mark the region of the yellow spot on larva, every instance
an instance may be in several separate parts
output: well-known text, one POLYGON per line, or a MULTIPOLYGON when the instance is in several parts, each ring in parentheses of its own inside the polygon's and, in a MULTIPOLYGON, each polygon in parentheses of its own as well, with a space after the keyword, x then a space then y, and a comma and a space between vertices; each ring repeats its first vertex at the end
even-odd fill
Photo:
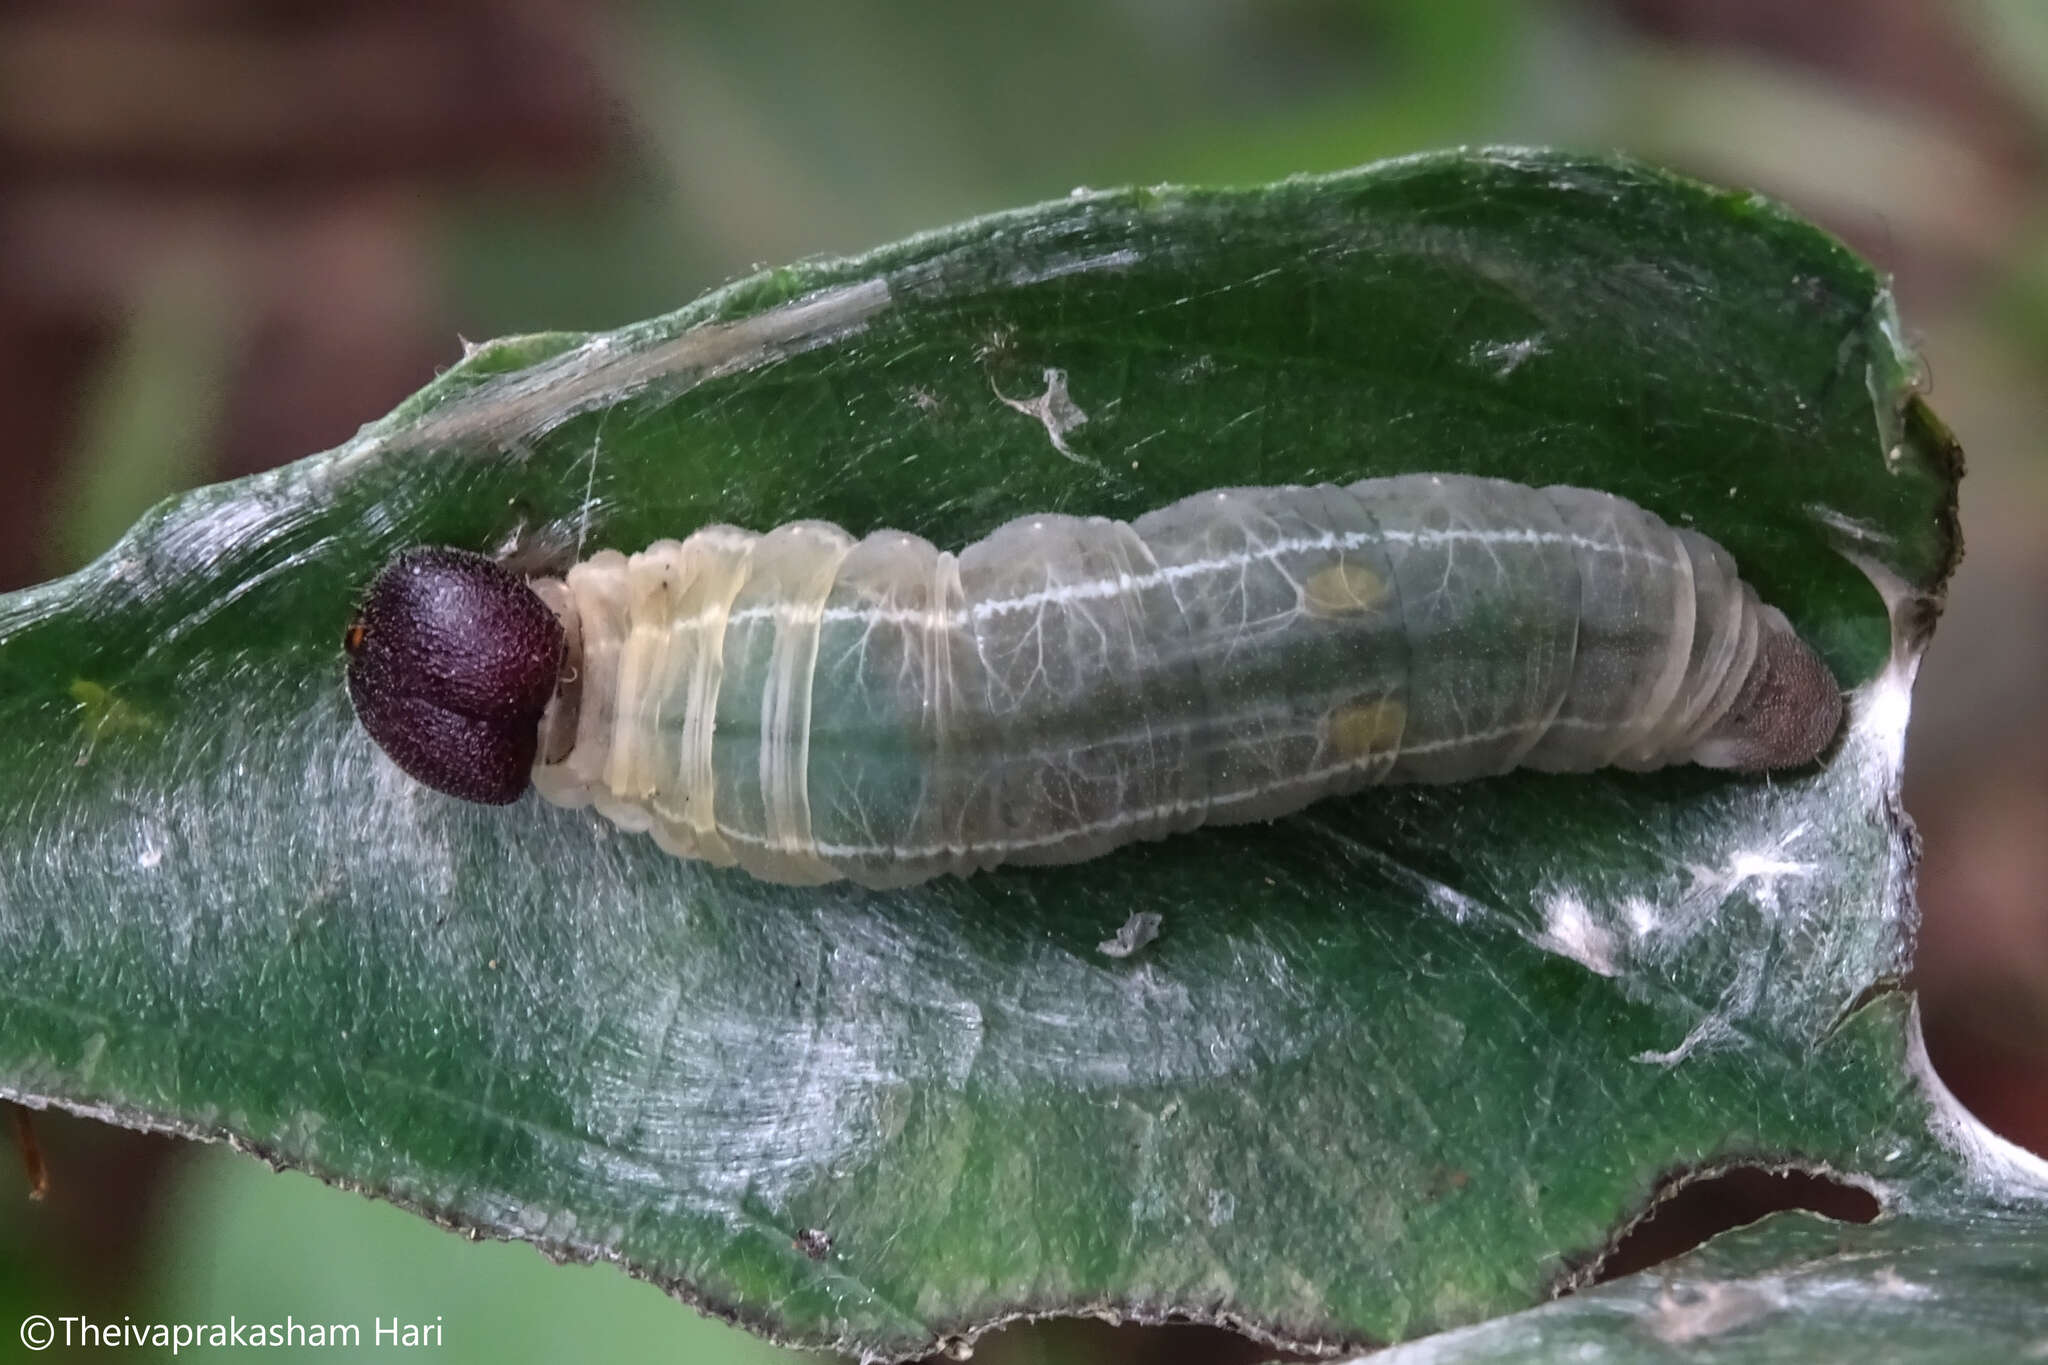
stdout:
POLYGON ((1400 701, 1385 699, 1350 703, 1333 710, 1328 717, 1328 741, 1342 761, 1361 758, 1372 754, 1390 752, 1397 747, 1405 728, 1405 708, 1400 701))
POLYGON ((1311 574, 1304 585, 1303 596, 1306 607, 1317 615, 1334 616, 1362 613, 1378 607, 1388 596, 1387 584, 1366 566, 1340 560, 1311 574))

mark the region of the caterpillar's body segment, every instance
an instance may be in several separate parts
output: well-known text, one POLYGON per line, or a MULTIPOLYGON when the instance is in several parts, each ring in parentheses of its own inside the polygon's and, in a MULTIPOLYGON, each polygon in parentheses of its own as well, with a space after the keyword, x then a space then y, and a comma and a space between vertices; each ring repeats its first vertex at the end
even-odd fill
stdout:
MULTIPOLYGON (((1750 769, 1803 765, 1823 750, 1841 721, 1835 680, 1713 542, 1607 493, 1448 475, 1410 475, 1335 486, 1227 489, 1189 498, 1129 522, 1046 514, 1012 522, 956 555, 895 530, 855 540, 832 524, 799 521, 760 535, 717 525, 629 556, 608 550, 532 587, 562 625, 560 688, 546 707, 532 785, 557 805, 588 805, 673 852, 798 885, 844 878, 882 888, 1014 862, 1070 862, 1209 822, 1264 821, 1378 781, 1458 781, 1527 766, 1559 772, 1686 762, 1750 769)), ((419 769, 371 726, 407 770, 446 790, 461 781, 419 769)), ((362 617, 376 634, 376 590, 362 617)))

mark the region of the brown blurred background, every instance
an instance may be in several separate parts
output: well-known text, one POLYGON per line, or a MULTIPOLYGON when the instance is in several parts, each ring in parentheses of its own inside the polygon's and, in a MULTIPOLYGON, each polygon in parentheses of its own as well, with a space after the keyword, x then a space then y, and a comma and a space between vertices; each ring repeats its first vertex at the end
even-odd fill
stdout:
MULTIPOLYGON (((2048 483, 2036 442, 2048 423, 2048 4, 2019 0, 1059 0, 995 8, 928 0, 771 0, 690 6, 645 0, 0 0, 0 590, 75 568, 162 493, 292 460, 343 440, 459 356, 462 337, 619 324, 663 311, 758 264, 863 247, 970 214, 1060 195, 1077 183, 1256 181, 1455 142, 1509 141, 1624 150, 1789 200, 1891 272, 1942 412, 1967 448, 1966 560, 1917 694, 1906 797, 1926 839, 1919 980, 1935 1064, 1973 1110, 2016 1141, 2048 1154, 2048 483)), ((555 1270, 522 1247, 472 1247, 393 1210, 219 1153, 45 1115, 53 1193, 32 1205, 12 1161, 0 1162, 0 1311, 363 1315, 402 1287, 449 1318, 447 1357, 506 1360, 625 1355, 763 1362, 789 1357, 702 1320, 610 1270, 555 1270)), ((979 1356, 1003 1361, 1253 1359, 1221 1335, 1065 1326, 1002 1333, 979 1356)))

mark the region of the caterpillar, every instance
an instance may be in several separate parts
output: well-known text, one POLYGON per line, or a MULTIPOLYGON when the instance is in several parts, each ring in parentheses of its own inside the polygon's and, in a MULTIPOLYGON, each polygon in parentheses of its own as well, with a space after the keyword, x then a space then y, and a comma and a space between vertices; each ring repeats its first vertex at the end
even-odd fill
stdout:
POLYGON ((1210 823, 1265 821, 1377 782, 1453 782, 1525 767, 1562 773, 1682 762, 1749 771, 1804 765, 1820 756, 1840 725, 1843 701, 1827 666, 1753 590, 1717 543, 1603 491, 1417 473, 1335 485, 1217 489, 1130 521, 1049 514, 1016 519, 955 555, 900 530, 854 538, 832 523, 802 520, 759 534, 717 524, 629 555, 606 549, 557 576, 523 580, 481 555, 437 547, 401 552, 370 586, 345 637, 349 691, 362 726, 405 772, 431 787, 475 802, 507 803, 531 786, 556 805, 587 806, 671 852, 792 885, 846 879, 880 889, 1012 863, 1067 863, 1210 823))

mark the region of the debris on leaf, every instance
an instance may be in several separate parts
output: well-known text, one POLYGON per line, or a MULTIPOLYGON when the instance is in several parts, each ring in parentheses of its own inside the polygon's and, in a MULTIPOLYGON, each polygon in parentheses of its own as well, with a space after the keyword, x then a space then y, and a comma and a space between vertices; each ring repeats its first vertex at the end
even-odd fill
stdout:
POLYGON ((1163 918, 1160 912, 1133 912, 1113 937, 1099 942, 1096 949, 1105 956, 1120 959, 1128 957, 1158 937, 1163 918))

